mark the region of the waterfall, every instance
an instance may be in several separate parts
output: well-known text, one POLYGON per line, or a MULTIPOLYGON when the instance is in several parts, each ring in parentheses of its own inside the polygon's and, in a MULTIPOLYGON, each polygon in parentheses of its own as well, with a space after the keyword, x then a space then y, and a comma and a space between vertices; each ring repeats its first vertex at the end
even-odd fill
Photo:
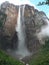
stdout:
POLYGON ((25 42, 25 37, 26 37, 25 33, 25 29, 24 18, 24 12, 25 6, 26 5, 22 6, 22 10, 21 11, 21 6, 19 6, 19 10, 17 22, 17 26, 16 29, 18 37, 18 48, 16 52, 16 54, 18 54, 22 56, 23 57, 30 55, 30 54, 26 47, 25 42))

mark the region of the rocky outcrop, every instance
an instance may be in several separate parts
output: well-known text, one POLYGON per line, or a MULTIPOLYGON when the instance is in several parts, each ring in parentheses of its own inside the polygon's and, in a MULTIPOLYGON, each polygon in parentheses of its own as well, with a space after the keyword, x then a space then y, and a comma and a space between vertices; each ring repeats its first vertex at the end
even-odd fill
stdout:
POLYGON ((7 16, 6 21, 4 25, 4 33, 9 36, 12 36, 15 32, 15 28, 17 21, 18 13, 16 8, 17 7, 13 5, 8 3, 9 2, 6 2, 1 5, 1 9, 7 16))
MULTIPOLYGON (((26 5, 25 9, 24 18, 25 22, 24 20, 25 24, 26 30, 26 39, 27 43, 26 41, 27 46, 30 51, 34 51, 34 52, 38 50, 40 47, 41 46, 39 38, 37 38, 36 33, 38 33, 40 31, 41 27, 47 25, 47 22, 45 22, 44 18, 48 19, 47 18, 44 12, 40 11, 39 11, 32 6, 33 7, 26 5)), ((41 41, 41 43, 42 43, 42 42, 41 41)))
POLYGON ((4 25, 3 25, 3 34, 2 34, 3 44, 4 44, 5 48, 9 45, 10 46, 11 45, 12 46, 14 43, 11 42, 14 40, 13 38, 16 35, 15 41, 17 39, 17 35, 15 33, 16 33, 15 28, 17 24, 18 10, 17 7, 15 5, 9 3, 9 2, 5 2, 1 5, 1 11, 5 13, 7 17, 6 17, 6 21, 4 22, 4 25), (6 41, 6 42, 5 41, 6 41), (5 42, 5 43, 4 42, 5 42))

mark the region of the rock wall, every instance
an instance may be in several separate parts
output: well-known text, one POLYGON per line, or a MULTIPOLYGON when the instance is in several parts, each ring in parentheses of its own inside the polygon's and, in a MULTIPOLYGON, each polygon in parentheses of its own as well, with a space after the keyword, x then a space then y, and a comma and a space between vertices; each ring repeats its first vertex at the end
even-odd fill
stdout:
POLYGON ((39 38, 37 38, 36 34, 40 31, 41 27, 47 25, 47 24, 44 19, 44 16, 47 18, 44 12, 40 11, 39 11, 32 6, 26 5, 25 9, 24 18, 25 25, 26 29, 26 44, 28 48, 30 51, 34 51, 34 52, 38 50, 40 47, 42 42, 40 42, 39 38))
POLYGON ((7 34, 8 36, 12 36, 13 35, 15 31, 15 27, 17 23, 18 11, 16 8, 17 7, 13 5, 8 3, 9 2, 6 2, 1 5, 1 9, 7 16, 6 21, 4 25, 4 30, 6 35, 7 34))
MULTIPOLYGON (((41 44, 39 44, 43 42, 40 42, 40 41, 36 34, 40 31, 41 27, 47 25, 47 24, 44 19, 46 17, 47 20, 47 17, 46 16, 44 12, 40 11, 38 11, 38 10, 33 7, 35 6, 31 6, 26 4, 25 6, 24 17, 25 33, 26 33, 26 41, 25 42, 27 43, 25 43, 27 47, 29 50, 29 51, 34 52, 38 50, 40 48, 41 44)), ((5 48, 9 48, 7 47, 11 48, 16 48, 17 46, 18 45, 17 40, 18 42, 17 33, 15 29, 16 25, 17 25, 17 21, 18 13, 19 6, 16 6, 10 3, 6 2, 4 2, 1 6, 1 11, 5 13, 7 16, 5 23, 4 21, 3 29, 3 33, 1 39, 2 40, 4 41, 2 41, 4 49, 5 48), (5 42, 5 43, 4 44, 4 42, 5 42), (17 43, 17 44, 16 44, 16 43, 17 43), (16 47, 15 47, 15 46, 16 46, 16 47)))
POLYGON ((5 47, 5 49, 9 47, 11 47, 9 48, 13 47, 13 49, 16 44, 17 40, 17 36, 15 28, 17 24, 18 11, 18 6, 16 6, 12 4, 11 4, 8 2, 4 2, 1 6, 1 11, 5 13, 7 17, 6 16, 6 20, 3 26, 3 32, 1 40, 4 40, 2 41, 3 45, 2 45, 4 49, 5 47), (13 38, 14 38, 14 39, 13 40, 13 38), (4 44, 4 42, 5 42, 5 43, 4 44))

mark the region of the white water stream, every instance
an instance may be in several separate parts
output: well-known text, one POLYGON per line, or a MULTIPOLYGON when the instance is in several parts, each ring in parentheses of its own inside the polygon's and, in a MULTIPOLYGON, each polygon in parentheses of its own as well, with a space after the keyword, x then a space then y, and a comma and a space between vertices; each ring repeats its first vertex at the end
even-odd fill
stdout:
POLYGON ((16 30, 18 38, 18 48, 16 50, 8 49, 7 48, 7 53, 12 56, 16 58, 21 59, 27 56, 30 56, 31 54, 28 50, 25 44, 26 34, 25 35, 25 30, 24 17, 24 13, 25 5, 21 6, 23 7, 19 6, 18 18, 17 21, 16 30))
POLYGON ((16 54, 21 55, 21 59, 22 58, 26 56, 30 55, 30 53, 27 49, 25 43, 25 37, 26 39, 25 31, 24 18, 24 14, 25 4, 22 9, 22 13, 21 11, 21 7, 20 5, 19 10, 18 17, 16 30, 18 32, 17 36, 18 34, 18 51, 17 49, 16 54), (21 16, 21 14, 22 14, 22 15, 21 16))

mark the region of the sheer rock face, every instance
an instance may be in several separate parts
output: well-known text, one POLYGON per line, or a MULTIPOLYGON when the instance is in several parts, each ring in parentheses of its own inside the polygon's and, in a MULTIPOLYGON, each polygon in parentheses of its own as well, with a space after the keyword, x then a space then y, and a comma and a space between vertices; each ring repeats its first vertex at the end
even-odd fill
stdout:
POLYGON ((15 41, 17 40, 17 35, 15 34, 16 32, 15 28, 17 24, 17 17, 18 17, 18 8, 14 5, 7 2, 5 2, 1 5, 1 11, 4 12, 8 16, 6 17, 6 21, 4 22, 4 25, 3 25, 3 34, 2 34, 2 37, 1 40, 3 40, 2 44, 3 43, 5 49, 7 46, 11 47, 11 46, 14 46, 16 43, 15 41), (14 37, 15 39, 13 39, 14 37), (16 39, 15 36, 16 36, 16 39), (6 41, 6 42, 5 41, 6 41), (13 41, 13 42, 12 42, 13 41), (5 42, 5 43, 4 42, 5 42), (14 44, 15 43, 15 44, 14 44))
MULTIPOLYGON (((36 35, 39 31, 40 32, 41 27, 47 25, 47 22, 45 22, 44 18, 48 19, 47 18, 44 12, 40 11, 39 11, 33 7, 26 5, 25 9, 24 18, 25 22, 24 20, 25 24, 26 30, 26 42, 27 46, 30 51, 34 51, 34 52, 38 49, 40 48, 40 42, 39 37, 38 39, 36 35)), ((41 41, 41 43, 42 43, 42 42, 41 41)))
MULTIPOLYGON (((40 11, 39 11, 32 6, 26 4, 25 6, 24 17, 25 33, 26 35, 26 41, 25 42, 27 43, 24 43, 28 46, 27 47, 30 51, 34 51, 34 52, 40 48, 40 42, 36 35, 40 30, 42 26, 48 25, 47 24, 44 19, 44 18, 48 19, 47 18, 44 12, 40 11)), ((13 48, 13 45, 15 48, 15 44, 13 44, 16 43, 18 39, 17 36, 15 29, 16 25, 17 25, 17 21, 18 13, 19 6, 16 6, 7 2, 6 2, 2 4, 1 7, 1 11, 5 13, 7 16, 4 26, 3 30, 5 31, 3 33, 4 37, 2 37, 7 39, 4 39, 9 41, 9 46, 10 44, 13 48), (16 36, 15 37, 15 35, 16 35, 16 36), (13 43, 12 43, 12 42, 13 42, 13 43)), ((7 41, 6 44, 4 45, 7 45, 7 41)), ((42 42, 41 41, 41 43, 42 43, 42 42)))
POLYGON ((2 9, 3 13, 4 11, 7 16, 6 21, 4 25, 4 33, 9 36, 12 36, 15 32, 15 27, 17 23, 18 12, 17 11, 16 6, 13 5, 8 3, 9 2, 6 2, 2 4, 1 7, 1 11, 2 9))

